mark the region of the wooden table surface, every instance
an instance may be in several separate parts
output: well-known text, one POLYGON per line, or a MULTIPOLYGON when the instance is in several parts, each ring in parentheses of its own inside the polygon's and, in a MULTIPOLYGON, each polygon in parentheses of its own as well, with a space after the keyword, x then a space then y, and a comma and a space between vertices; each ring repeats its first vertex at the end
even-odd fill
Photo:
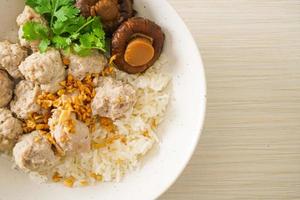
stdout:
POLYGON ((186 22, 194 36, 200 48, 205 66, 208 85, 208 106, 205 127, 198 147, 190 163, 182 175, 172 187, 159 199, 166 200, 195 200, 242 199, 283 200, 300 199, 300 0, 169 0, 186 22))

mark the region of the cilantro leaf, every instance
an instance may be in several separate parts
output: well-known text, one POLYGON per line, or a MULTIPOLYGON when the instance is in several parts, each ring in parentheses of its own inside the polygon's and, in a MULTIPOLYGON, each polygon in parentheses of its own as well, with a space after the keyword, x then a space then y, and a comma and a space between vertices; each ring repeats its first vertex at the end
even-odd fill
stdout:
POLYGON ((64 49, 71 45, 72 41, 69 37, 55 36, 54 36, 52 40, 53 43, 56 48, 60 49, 64 49))
POLYGON ((74 4, 75 0, 50 0, 54 3, 52 3, 53 5, 57 4, 57 7, 65 6, 72 5, 74 4))
POLYGON ((26 0, 26 5, 30 6, 32 8, 37 12, 40 14, 44 14, 48 13, 50 14, 52 10, 51 1, 49 0, 26 0))
POLYGON ((91 49, 89 48, 87 48, 83 46, 76 44, 73 46, 73 49, 78 55, 83 56, 87 56, 91 54, 91 49))
POLYGON ((49 27, 37 22, 28 22, 23 26, 24 38, 29 41, 40 40, 39 50, 44 53, 50 45, 58 49, 61 49, 68 52, 73 51, 82 56, 89 55, 94 48, 105 52, 106 50, 105 34, 99 17, 93 17, 85 18, 80 15, 80 10, 74 6, 75 0, 25 0, 27 5, 33 8, 36 12, 40 14, 48 21, 49 27))
POLYGON ((55 12, 54 15, 57 19, 57 21, 65 22, 66 21, 69 19, 73 19, 74 18, 78 15, 80 11, 76 8, 73 6, 64 6, 62 7, 55 12))
POLYGON ((27 5, 31 7, 32 8, 34 8, 39 5, 38 0, 26 0, 25 3, 27 5))
POLYGON ((40 24, 42 23, 36 22, 27 22, 23 27, 23 36, 26 40, 30 41, 39 40, 47 39, 49 36, 49 30, 47 26, 40 24))
POLYGON ((50 44, 50 40, 48 39, 44 39, 40 42, 39 47, 40 52, 44 53, 44 51, 45 53, 47 49, 50 44))
POLYGON ((64 33, 68 33, 71 34, 76 32, 80 27, 84 25, 86 21, 84 17, 81 16, 79 17, 65 21, 66 22, 60 21, 56 21, 54 24, 52 29, 55 34, 60 35, 64 33))

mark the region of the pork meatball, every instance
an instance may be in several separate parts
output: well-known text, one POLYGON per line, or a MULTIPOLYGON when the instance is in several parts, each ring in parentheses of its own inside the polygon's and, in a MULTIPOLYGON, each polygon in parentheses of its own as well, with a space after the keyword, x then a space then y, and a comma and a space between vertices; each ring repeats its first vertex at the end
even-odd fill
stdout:
POLYGON ((57 159, 52 149, 51 150, 51 145, 47 139, 42 136, 36 131, 35 131, 31 133, 23 136, 13 149, 13 154, 15 161, 16 165, 21 169, 27 172, 31 171, 38 172, 44 172, 50 169, 56 163, 57 159))
POLYGON ((22 75, 19 70, 18 67, 23 60, 27 57, 27 51, 22 48, 19 44, 13 44, 8 41, 3 41, 5 42, 0 42, 0 67, 4 68, 13 78, 17 79, 22 77, 22 75))
POLYGON ((30 113, 38 112, 42 111, 40 107, 36 102, 38 96, 41 92, 39 86, 29 81, 23 80, 17 85, 14 92, 15 96, 13 100, 10 105, 12 111, 16 114, 18 118, 25 119, 27 119, 30 113))
POLYGON ((60 87, 59 83, 65 79, 66 73, 65 66, 63 65, 61 57, 59 51, 53 49, 49 49, 46 53, 42 53, 38 52, 34 53, 28 57, 20 64, 19 69, 26 79, 38 84, 43 91, 50 92, 56 92, 60 87))
POLYGON ((25 6, 25 7, 22 13, 17 17, 16 21, 18 26, 24 25, 26 23, 30 21, 38 22, 46 24, 46 20, 39 14, 33 10, 30 6, 25 6))
POLYGON ((40 41, 28 41, 23 38, 23 28, 24 24, 31 21, 34 22, 38 22, 42 24, 47 25, 47 21, 39 14, 34 11, 31 7, 27 6, 26 5, 22 13, 18 16, 16 21, 18 25, 19 26, 20 26, 18 34, 19 34, 19 40, 21 45, 25 47, 30 48, 34 51, 37 51, 40 41))
POLYGON ((90 150, 91 139, 90 136, 88 127, 82 122, 76 119, 75 114, 70 111, 64 110, 55 110, 53 114, 51 119, 49 120, 49 124, 51 132, 52 137, 54 138, 56 142, 65 154, 73 154, 86 152, 90 150))
POLYGON ((84 57, 80 57, 80 56, 73 54, 68 55, 70 56, 65 56, 69 59, 70 63, 69 66, 68 73, 72 75, 77 79, 81 80, 88 74, 96 73, 100 73, 104 68, 107 63, 107 60, 105 56, 97 51, 94 51, 92 55, 84 57))
POLYGON ((10 110, 9 110, 5 108, 0 108, 0 152, 10 152, 15 144, 18 138, 22 133, 23 132, 22 127, 22 122, 14 117, 13 116, 10 110))
POLYGON ((126 113, 131 112, 133 107, 136 102, 137 98, 135 89, 131 85, 106 77, 105 78, 101 77, 98 81, 98 86, 96 89, 96 95, 92 102, 92 111, 94 115, 98 115, 102 117, 106 117, 110 118, 114 120, 123 117, 126 113))
POLYGON ((0 97, 0 107, 4 107, 5 106, 9 103, 12 98, 13 90, 13 83, 9 78, 6 72, 2 70, 0 70, 0 92, 1 90, 0 97))

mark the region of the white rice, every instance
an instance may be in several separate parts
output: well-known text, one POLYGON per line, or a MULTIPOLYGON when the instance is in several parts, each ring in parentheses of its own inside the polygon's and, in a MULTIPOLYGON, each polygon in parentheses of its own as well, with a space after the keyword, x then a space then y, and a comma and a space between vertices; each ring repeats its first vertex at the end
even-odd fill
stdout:
MULTIPOLYGON (((103 181, 112 181, 116 182, 120 181, 127 172, 139 168, 140 160, 149 151, 158 140, 156 133, 156 125, 162 122, 169 102, 169 93, 167 87, 171 79, 167 74, 161 72, 167 63, 162 58, 145 73, 141 75, 129 75, 121 71, 117 71, 116 79, 127 82, 137 88, 138 100, 133 110, 132 114, 125 117, 114 122, 118 130, 118 133, 126 137, 127 143, 122 143, 119 138, 107 147, 81 154, 74 157, 67 157, 48 174, 49 180, 51 182, 51 177, 54 172, 58 172, 63 177, 69 177, 71 176, 75 178, 75 182, 74 186, 80 186, 80 181, 84 180, 92 184, 97 181, 89 175, 92 173, 103 176, 103 181), (148 136, 144 136, 146 132, 148 136)), ((109 133, 98 124, 97 129, 93 136, 95 138, 104 138, 109 133)), ((32 174, 31 177, 35 177, 39 180, 44 179, 39 176, 32 174)))

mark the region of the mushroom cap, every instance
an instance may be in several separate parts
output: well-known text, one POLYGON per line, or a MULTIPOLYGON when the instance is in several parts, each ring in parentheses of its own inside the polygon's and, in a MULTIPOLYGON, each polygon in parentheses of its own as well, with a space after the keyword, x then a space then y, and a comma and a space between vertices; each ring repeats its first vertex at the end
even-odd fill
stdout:
POLYGON ((161 54, 162 50, 164 44, 165 36, 160 26, 149 20, 144 18, 139 17, 131 18, 122 24, 113 35, 112 42, 111 51, 113 56, 115 56, 114 64, 118 67, 117 68, 130 74, 133 74, 143 72, 153 65, 157 61, 161 54), (138 66, 132 66, 125 61, 124 55, 128 44, 133 38, 136 34, 144 35, 149 37, 153 39, 153 47, 155 51, 153 58, 149 62, 144 65, 138 66))
POLYGON ((80 9, 81 13, 84 17, 88 17, 91 16, 90 8, 98 2, 100 0, 77 0, 75 6, 80 9))
POLYGON ((133 16, 134 16, 135 12, 133 8, 133 0, 77 0, 76 3, 76 7, 80 9, 81 10, 81 14, 86 17, 93 16, 100 16, 102 22, 104 27, 104 29, 108 35, 111 35, 118 27, 122 22, 133 16))
POLYGON ((136 14, 136 12, 133 8, 133 5, 134 1, 132 0, 118 0, 119 3, 121 16, 122 18, 120 22, 121 23, 126 20, 132 17, 136 14))

